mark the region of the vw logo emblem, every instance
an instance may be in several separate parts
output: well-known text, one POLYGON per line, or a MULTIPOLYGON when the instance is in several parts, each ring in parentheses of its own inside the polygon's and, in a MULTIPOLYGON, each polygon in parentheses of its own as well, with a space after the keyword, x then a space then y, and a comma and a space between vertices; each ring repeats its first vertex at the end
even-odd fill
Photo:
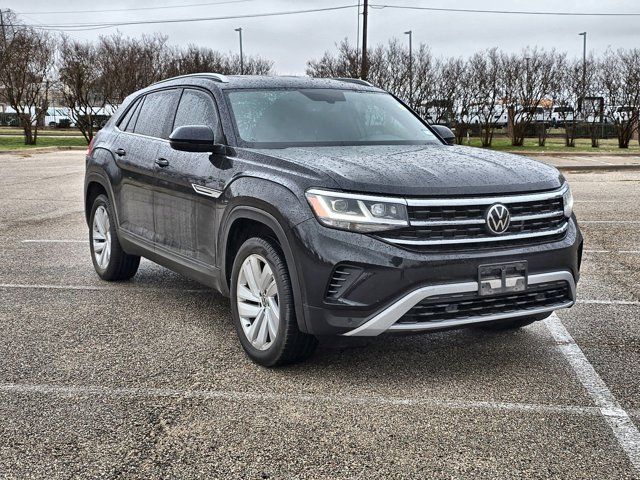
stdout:
POLYGON ((509 228, 510 222, 510 214, 508 208, 501 204, 495 204, 488 209, 485 216, 486 226, 490 233, 497 235, 504 233, 509 228))

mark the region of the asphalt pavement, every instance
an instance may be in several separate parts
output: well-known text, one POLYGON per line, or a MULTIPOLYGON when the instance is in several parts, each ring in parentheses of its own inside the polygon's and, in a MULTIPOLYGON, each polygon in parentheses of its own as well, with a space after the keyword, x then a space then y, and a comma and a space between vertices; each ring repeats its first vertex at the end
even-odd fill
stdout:
POLYGON ((263 369, 245 358, 232 325, 228 300, 190 280, 145 260, 132 281, 106 284, 96 276, 91 263, 82 201, 83 151, 0 156, 0 479, 105 478, 236 478, 256 479, 323 478, 640 479, 640 170, 564 171, 574 190, 576 211, 586 240, 578 305, 519 331, 499 334, 470 329, 415 336, 323 340, 317 353, 306 363, 278 369, 263 369))

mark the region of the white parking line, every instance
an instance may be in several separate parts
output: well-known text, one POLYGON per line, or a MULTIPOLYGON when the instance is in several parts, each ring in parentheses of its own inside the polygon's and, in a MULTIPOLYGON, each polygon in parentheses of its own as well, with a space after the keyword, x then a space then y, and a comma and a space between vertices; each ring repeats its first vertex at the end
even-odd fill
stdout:
POLYGON ((640 221, 634 220, 579 220, 579 224, 640 224, 640 221))
MULTIPOLYGON (((9 289, 34 289, 57 290, 70 290, 105 291, 117 291, 122 292, 122 290, 116 286, 106 285, 64 285, 42 284, 0 284, 0 288, 9 289)), ((213 289, 189 289, 175 288, 153 287, 133 287, 127 286, 126 291, 143 292, 147 292, 160 291, 164 292, 171 291, 175 291, 191 293, 212 293, 213 289)))
POLYGON ((611 253, 630 254, 640 254, 640 250, 584 250, 584 253, 611 253))
POLYGON ((640 433, 626 411, 622 408, 604 382, 587 359, 580 348, 575 342, 555 313, 544 321, 546 326, 554 338, 560 350, 572 367, 578 378, 592 398, 612 430, 619 443, 636 469, 640 472, 640 433))
POLYGON ((93 397, 98 396, 141 398, 191 398, 209 400, 274 402, 292 401, 314 403, 377 406, 382 405, 460 409, 473 409, 581 415, 600 415, 600 408, 587 406, 534 404, 527 403, 432 399, 426 398, 411 398, 379 396, 363 396, 281 393, 260 393, 212 390, 187 390, 147 388, 116 388, 101 386, 70 386, 43 384, 28 384, 0 383, 0 393, 55 395, 76 397, 81 396, 93 397))
MULTIPOLYGON (((0 283, 0 289, 40 289, 47 290, 96 291, 109 291, 122 292, 126 290, 128 292, 150 292, 159 291, 166 292, 170 291, 190 293, 211 293, 215 290, 205 288, 197 289, 192 289, 165 287, 152 287, 154 286, 145 287, 126 285, 66 285, 44 284, 22 284, 0 283)), ((578 299, 577 304, 627 305, 634 306, 640 305, 640 301, 614 300, 582 299, 578 299)))
POLYGON ((635 301, 613 300, 607 300, 585 299, 578 299, 576 303, 577 305, 584 304, 591 304, 614 305, 640 305, 640 301, 635 301))
POLYGON ((89 241, 87 240, 66 240, 62 239, 58 240, 42 239, 30 239, 28 240, 22 240, 21 244, 22 243, 89 243, 89 241))

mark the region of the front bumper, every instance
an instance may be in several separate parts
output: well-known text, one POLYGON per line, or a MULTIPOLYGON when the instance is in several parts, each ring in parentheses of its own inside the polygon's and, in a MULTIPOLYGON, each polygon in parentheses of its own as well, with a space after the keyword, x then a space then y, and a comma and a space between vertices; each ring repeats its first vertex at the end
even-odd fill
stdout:
POLYGON ((542 307, 504 313, 474 315, 459 319, 443 320, 432 320, 428 322, 403 324, 397 322, 412 308, 420 302, 431 297, 472 292, 477 292, 479 287, 478 282, 471 282, 452 284, 428 286, 420 288, 406 295, 379 313, 359 327, 345 333, 346 336, 376 336, 385 332, 414 332, 452 328, 472 324, 490 322, 504 319, 538 315, 552 312, 557 309, 571 307, 575 301, 576 286, 572 273, 565 271, 533 275, 530 275, 528 281, 529 286, 551 282, 562 281, 567 283, 571 292, 570 298, 554 304, 542 307))
POLYGON ((574 303, 583 240, 576 222, 574 217, 569 221, 566 235, 560 240, 528 246, 448 252, 416 252, 393 245, 371 236, 322 227, 315 219, 306 220, 292 230, 291 244, 296 264, 304 316, 303 329, 308 333, 319 335, 372 336, 387 332, 415 332, 457 327, 472 324, 547 313, 557 309, 569 307, 574 303), (570 294, 563 301, 550 305, 505 313, 469 315, 464 318, 446 319, 415 323, 398 322, 406 313, 421 302, 435 296, 478 292, 478 266, 488 264, 524 261, 528 263, 528 283, 532 286, 552 281, 562 281, 568 283, 570 294), (330 295, 331 285, 339 267, 346 265, 360 270, 355 281, 340 296, 330 295))

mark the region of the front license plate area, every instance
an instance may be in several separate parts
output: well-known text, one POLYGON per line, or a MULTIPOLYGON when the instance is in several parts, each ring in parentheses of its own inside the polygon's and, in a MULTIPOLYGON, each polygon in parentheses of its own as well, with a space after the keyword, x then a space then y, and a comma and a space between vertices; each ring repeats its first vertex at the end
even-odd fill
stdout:
POLYGON ((479 266, 478 272, 479 296, 497 295, 505 293, 525 291, 527 288, 527 270, 528 266, 526 261, 515 262, 498 264, 484 265, 479 266))

